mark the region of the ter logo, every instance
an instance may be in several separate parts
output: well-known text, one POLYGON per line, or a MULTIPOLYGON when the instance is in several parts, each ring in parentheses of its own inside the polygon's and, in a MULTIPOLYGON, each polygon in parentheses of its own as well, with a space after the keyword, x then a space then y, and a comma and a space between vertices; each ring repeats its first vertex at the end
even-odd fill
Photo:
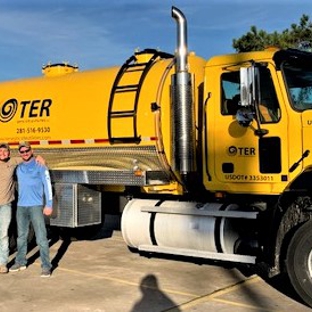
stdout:
POLYGON ((15 115, 18 107, 18 103, 16 99, 9 99, 11 100, 7 100, 1 107, 0 116, 0 121, 5 123, 6 122, 10 121, 15 115))
POLYGON ((0 121, 4 123, 9 122, 17 113, 19 118, 26 118, 28 119, 40 117, 50 117, 50 108, 52 104, 52 99, 34 100, 24 100, 19 103, 16 99, 10 99, 5 102, 0 108, 0 121))

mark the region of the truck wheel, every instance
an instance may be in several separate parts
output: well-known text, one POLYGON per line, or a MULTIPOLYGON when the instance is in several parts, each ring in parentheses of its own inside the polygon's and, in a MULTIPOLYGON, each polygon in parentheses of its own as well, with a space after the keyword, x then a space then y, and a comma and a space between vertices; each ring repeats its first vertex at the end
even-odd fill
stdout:
POLYGON ((286 264, 287 268, 287 272, 291 282, 295 290, 305 303, 312 307, 312 221, 309 221, 300 227, 295 233, 290 242, 287 252, 286 264))

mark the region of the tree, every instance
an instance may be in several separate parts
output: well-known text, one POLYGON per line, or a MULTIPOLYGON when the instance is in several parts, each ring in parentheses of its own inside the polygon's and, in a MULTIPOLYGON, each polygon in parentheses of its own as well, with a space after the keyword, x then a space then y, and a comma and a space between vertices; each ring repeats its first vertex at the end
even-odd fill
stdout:
POLYGON ((238 52, 246 52, 251 51, 262 50, 270 46, 273 46, 281 48, 300 48, 312 51, 312 23, 309 19, 308 15, 303 14, 298 25, 292 23, 290 29, 286 29, 280 33, 276 31, 272 33, 267 33, 266 31, 257 29, 256 26, 251 26, 250 30, 246 34, 241 37, 237 39, 233 39, 232 47, 238 52))

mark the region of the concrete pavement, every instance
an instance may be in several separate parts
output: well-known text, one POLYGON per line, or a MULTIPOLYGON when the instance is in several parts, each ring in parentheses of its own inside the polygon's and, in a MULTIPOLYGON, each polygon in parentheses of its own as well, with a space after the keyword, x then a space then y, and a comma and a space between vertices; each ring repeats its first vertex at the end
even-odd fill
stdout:
MULTIPOLYGON (((268 284, 255 274, 251 275, 244 274, 237 268, 218 263, 212 264, 201 264, 192 262, 182 258, 158 257, 148 258, 129 251, 123 240, 119 230, 111 230, 111 237, 88 241, 67 242, 60 240, 54 242, 50 249, 52 260, 56 268, 50 278, 40 278, 40 261, 36 247, 29 254, 30 265, 27 270, 0 276, 0 311, 5 312, 25 311, 66 312, 80 311, 85 312, 117 312, 204 311, 218 312, 283 311, 302 312, 311 310, 268 284)), ((285 293, 292 291, 285 289, 285 293)))

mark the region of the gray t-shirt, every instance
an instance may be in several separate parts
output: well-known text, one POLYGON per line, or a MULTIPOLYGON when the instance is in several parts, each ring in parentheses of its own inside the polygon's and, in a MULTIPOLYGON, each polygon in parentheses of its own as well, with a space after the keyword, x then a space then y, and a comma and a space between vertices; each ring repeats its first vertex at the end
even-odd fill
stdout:
POLYGON ((15 188, 14 173, 16 168, 19 163, 21 163, 22 159, 18 157, 13 157, 6 161, 7 162, 0 161, 0 206, 3 205, 10 203, 14 200, 15 188))

